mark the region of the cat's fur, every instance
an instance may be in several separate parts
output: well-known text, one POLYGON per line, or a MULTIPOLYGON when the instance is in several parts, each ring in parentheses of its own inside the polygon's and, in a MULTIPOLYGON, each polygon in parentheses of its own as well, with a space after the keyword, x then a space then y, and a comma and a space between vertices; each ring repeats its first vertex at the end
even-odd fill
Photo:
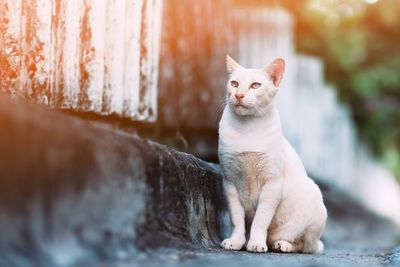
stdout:
POLYGON ((327 213, 319 187, 309 178, 298 155, 282 134, 280 119, 274 103, 274 98, 283 75, 285 63, 282 59, 277 59, 264 69, 247 69, 241 66, 227 55, 227 68, 229 75, 229 80, 227 86, 227 97, 228 103, 223 113, 219 127, 219 159, 225 175, 224 182, 224 189, 228 204, 233 229, 231 237, 224 240, 221 244, 223 248, 231 250, 240 250, 246 243, 246 250, 253 252, 267 252, 267 245, 275 251, 286 252, 316 253, 323 250, 323 244, 320 240, 327 218, 327 213), (251 84, 257 89, 250 88, 251 84))

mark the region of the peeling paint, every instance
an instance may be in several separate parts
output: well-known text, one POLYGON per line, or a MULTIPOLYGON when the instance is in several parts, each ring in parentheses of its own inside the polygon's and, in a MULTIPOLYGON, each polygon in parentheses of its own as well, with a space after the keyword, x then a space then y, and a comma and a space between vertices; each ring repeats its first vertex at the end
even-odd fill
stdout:
POLYGON ((158 63, 160 43, 162 0, 125 0, 121 1, 111 0, 7 0, 0 3, 0 35, 0 62, 2 67, 0 71, 0 90, 55 108, 95 112, 103 114, 115 114, 137 120, 152 121, 156 120, 158 63))

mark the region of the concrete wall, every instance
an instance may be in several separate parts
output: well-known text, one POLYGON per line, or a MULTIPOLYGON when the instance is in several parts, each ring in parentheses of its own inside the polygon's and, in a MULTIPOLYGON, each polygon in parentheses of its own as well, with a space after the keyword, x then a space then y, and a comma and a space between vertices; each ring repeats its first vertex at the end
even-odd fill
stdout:
POLYGON ((137 259, 141 251, 152 250, 162 247, 169 248, 192 249, 217 247, 222 238, 222 218, 225 208, 222 192, 222 176, 219 166, 205 162, 191 155, 175 151, 165 146, 136 137, 114 129, 109 125, 90 122, 26 102, 11 100, 8 96, 0 95, 0 266, 21 266, 25 267, 42 266, 90 266, 99 261, 137 259))

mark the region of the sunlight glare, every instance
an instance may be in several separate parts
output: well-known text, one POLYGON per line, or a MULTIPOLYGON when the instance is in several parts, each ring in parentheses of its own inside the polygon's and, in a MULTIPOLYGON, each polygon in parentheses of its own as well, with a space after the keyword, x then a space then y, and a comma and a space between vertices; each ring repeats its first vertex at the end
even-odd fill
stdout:
POLYGON ((369 4, 374 4, 378 2, 380 0, 363 0, 369 4))

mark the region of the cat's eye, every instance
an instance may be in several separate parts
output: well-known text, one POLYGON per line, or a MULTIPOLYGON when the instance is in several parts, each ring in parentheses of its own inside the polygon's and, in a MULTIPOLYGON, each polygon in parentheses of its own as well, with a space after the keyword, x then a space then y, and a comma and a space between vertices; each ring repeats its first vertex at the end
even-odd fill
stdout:
POLYGON ((232 80, 230 83, 233 88, 234 86, 236 89, 239 85, 240 84, 236 81, 232 80))
POLYGON ((255 82, 251 84, 250 87, 250 88, 254 89, 258 89, 261 85, 260 83, 256 82, 255 82))

